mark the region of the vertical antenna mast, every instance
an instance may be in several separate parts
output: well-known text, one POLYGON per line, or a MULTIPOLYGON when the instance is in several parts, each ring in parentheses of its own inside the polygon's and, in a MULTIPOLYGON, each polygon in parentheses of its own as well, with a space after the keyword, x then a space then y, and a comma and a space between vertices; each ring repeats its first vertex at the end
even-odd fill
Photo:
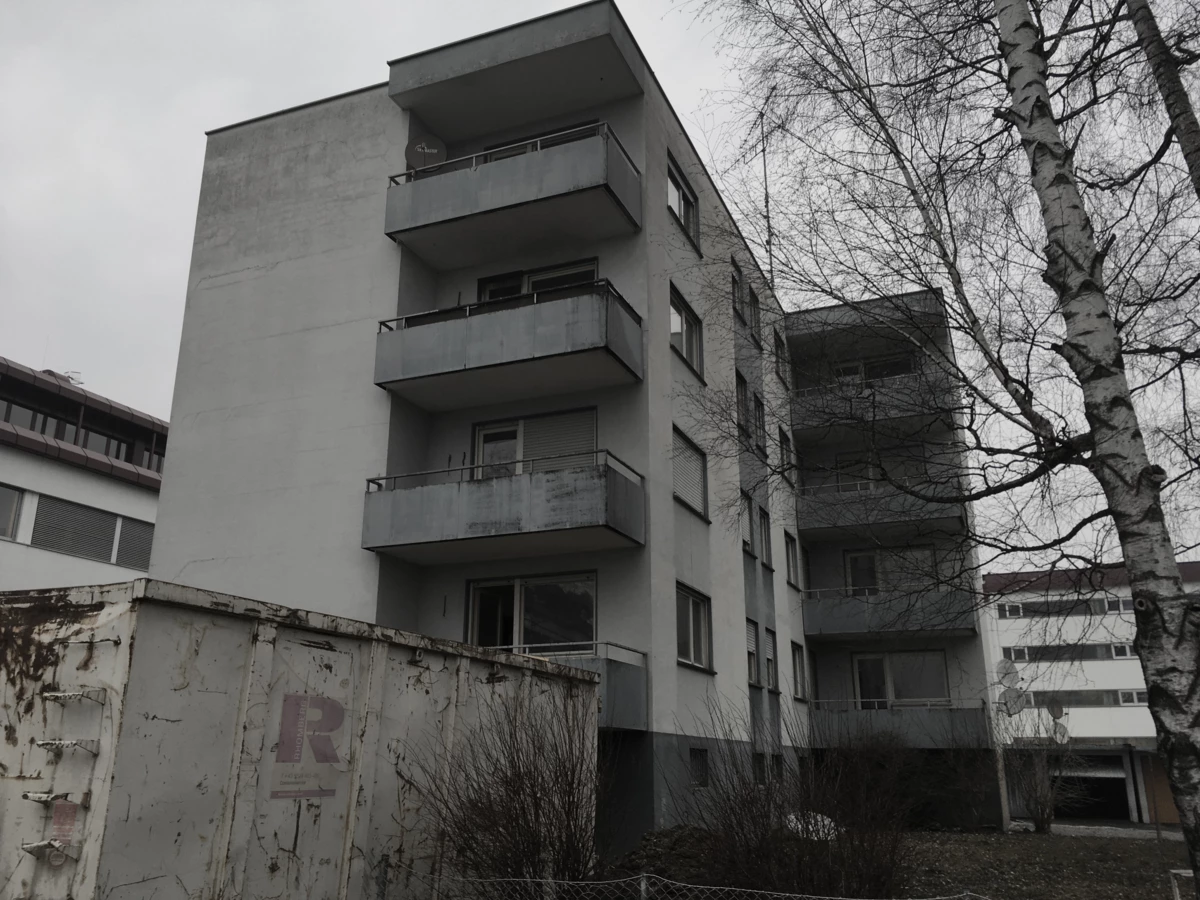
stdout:
POLYGON ((775 93, 774 85, 764 100, 759 115, 759 120, 762 145, 762 158, 764 185, 764 205, 766 228, 766 245, 768 260, 768 269, 769 283, 773 293, 775 286, 773 259, 773 235, 770 211, 769 181, 767 159, 767 135, 765 129, 765 116, 766 108, 775 93))

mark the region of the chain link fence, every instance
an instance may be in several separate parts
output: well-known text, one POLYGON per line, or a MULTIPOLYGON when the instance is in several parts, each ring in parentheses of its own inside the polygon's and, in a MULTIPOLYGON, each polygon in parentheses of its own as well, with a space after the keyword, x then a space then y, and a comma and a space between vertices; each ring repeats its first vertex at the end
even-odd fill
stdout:
MULTIPOLYGON (((823 897, 816 895, 782 893, 746 889, 685 884, 654 875, 641 875, 607 881, 581 882, 511 879, 418 878, 431 900, 844 900, 844 898, 823 897)), ((989 900, 984 896, 968 892, 922 900, 989 900)))

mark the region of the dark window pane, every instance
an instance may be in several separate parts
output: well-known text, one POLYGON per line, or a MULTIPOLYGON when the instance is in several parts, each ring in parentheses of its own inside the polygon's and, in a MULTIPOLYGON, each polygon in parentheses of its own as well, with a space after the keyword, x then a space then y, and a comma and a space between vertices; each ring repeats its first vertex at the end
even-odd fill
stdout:
POLYGON ((6 538, 11 539, 15 537, 17 513, 20 505, 21 491, 0 484, 0 538, 6 538))
POLYGON ((76 439, 77 429, 75 424, 64 422, 58 439, 70 444, 74 444, 76 439))
POLYGON ((679 659, 690 661, 694 661, 692 654, 691 629, 691 620, 690 616, 691 600, 689 596, 677 591, 677 654, 679 659))
POLYGON ((105 454, 107 447, 108 439, 106 435, 91 431, 86 431, 82 444, 84 448, 100 454, 105 454))
POLYGON ((523 584, 523 632, 522 643, 526 645, 549 644, 569 644, 585 650, 580 644, 590 644, 594 638, 595 596, 594 579, 590 578, 555 581, 536 581, 523 584))
POLYGON ((33 411, 15 403, 11 403, 9 409, 9 414, 8 419, 9 423, 15 426, 27 429, 32 429, 35 415, 33 411))
POLYGON ((476 643, 481 646, 509 646, 513 644, 513 604, 514 586, 510 584, 479 586, 476 590, 476 643))

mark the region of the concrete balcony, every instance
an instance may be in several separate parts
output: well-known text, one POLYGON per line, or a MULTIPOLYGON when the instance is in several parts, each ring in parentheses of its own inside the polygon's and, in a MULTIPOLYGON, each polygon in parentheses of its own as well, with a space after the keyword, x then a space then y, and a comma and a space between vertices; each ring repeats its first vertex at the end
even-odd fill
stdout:
POLYGON ((970 636, 976 632, 973 596, 967 591, 915 585, 868 588, 835 588, 806 590, 803 597, 804 632, 810 637, 832 639, 859 638, 866 636, 889 638, 908 635, 936 633, 942 636, 970 636))
POLYGON ((442 411, 636 383, 643 379, 642 320, 607 280, 591 284, 416 314, 380 323, 375 360, 375 383, 427 410, 442 411))
POLYGON ((920 428, 940 419, 948 424, 958 400, 949 379, 939 372, 932 371, 893 377, 867 382, 842 382, 813 386, 792 392, 792 424, 799 441, 804 444, 811 433, 821 433, 840 428, 860 432, 865 430, 904 433, 906 424, 920 428))
POLYGON ((392 176, 386 200, 385 232, 438 270, 462 268, 513 257, 560 243, 590 243, 637 232, 641 226, 641 174, 607 123, 601 123, 519 143, 392 176))
POLYGON ((588 644, 553 644, 516 646, 497 648, 516 653, 546 658, 555 662, 595 672, 600 675, 600 695, 599 728, 646 731, 649 727, 648 700, 647 654, 623 645, 608 642, 596 642, 588 644))
MULTIPOLYGON (((926 531, 953 534, 960 533, 965 526, 965 506, 960 503, 941 502, 915 497, 884 481, 872 480, 837 480, 837 476, 823 473, 815 478, 809 474, 797 495, 798 531, 809 540, 829 540, 842 534, 868 532, 882 535, 901 526, 917 523, 926 531)), ((937 495, 938 486, 914 480, 906 482, 914 490, 937 495)))
POLYGON ((589 453, 508 463, 513 472, 497 476, 475 466, 369 479, 364 507, 363 549, 387 553, 420 565, 437 565, 491 559, 552 555, 642 546, 645 538, 645 490, 642 476, 606 450, 589 453))
POLYGON ((815 747, 859 746, 866 740, 890 737, 907 747, 922 749, 936 749, 985 748, 991 745, 990 730, 986 706, 982 703, 959 704, 948 700, 908 701, 867 701, 863 703, 852 701, 814 701, 811 713, 812 742, 815 747), (887 708, 866 708, 875 704, 885 705, 887 708))

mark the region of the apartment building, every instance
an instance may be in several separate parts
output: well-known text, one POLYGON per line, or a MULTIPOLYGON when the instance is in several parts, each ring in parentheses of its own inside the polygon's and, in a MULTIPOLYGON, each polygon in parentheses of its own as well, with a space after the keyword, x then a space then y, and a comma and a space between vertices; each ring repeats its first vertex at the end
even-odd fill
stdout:
MULTIPOLYGON (((1123 565, 1083 570, 1027 571, 986 575, 983 586, 991 599, 984 618, 991 694, 995 697, 998 739, 1012 751, 1049 749, 1065 757, 1056 775, 1072 781, 1071 802, 1059 811, 1064 816, 1178 824, 1179 820, 1160 757, 1142 669, 1133 645, 1136 630, 1131 593, 1123 565)), ((1187 590, 1200 588, 1200 562, 1183 562, 1179 567, 1187 590)), ((1015 792, 1011 799, 1014 816, 1024 813, 1022 796, 1015 792)))
POLYGON ((150 568, 153 577, 479 644, 560 657, 602 673, 601 742, 620 767, 626 835, 674 821, 677 788, 706 783, 713 703, 734 707, 766 773, 787 742, 785 719, 804 717, 805 655, 793 497, 768 488, 761 473, 787 451, 765 422, 789 423, 786 386, 768 356, 781 342, 782 312, 615 4, 600 0, 391 62, 387 82, 209 133, 173 407, 172 466, 164 488, 150 568), (739 450, 713 455, 723 427, 696 414, 698 397, 739 396, 739 450))
POLYGON ((148 566, 168 431, 168 423, 81 388, 64 375, 47 370, 39 371, 0 357, 0 591, 118 582, 145 575, 148 566))
MULTIPOLYGON (((972 525, 969 507, 957 501, 964 458, 952 381, 954 355, 941 298, 934 293, 915 293, 788 313, 785 321, 793 369, 792 442, 798 460, 796 540, 800 543, 803 625, 813 676, 810 692, 814 743, 821 747, 881 735, 897 736, 910 747, 976 760, 985 776, 994 779, 984 654, 980 635, 977 588, 963 572, 973 570, 967 539, 972 525)), ((1000 799, 996 789, 985 818, 1000 818, 1000 799)))

